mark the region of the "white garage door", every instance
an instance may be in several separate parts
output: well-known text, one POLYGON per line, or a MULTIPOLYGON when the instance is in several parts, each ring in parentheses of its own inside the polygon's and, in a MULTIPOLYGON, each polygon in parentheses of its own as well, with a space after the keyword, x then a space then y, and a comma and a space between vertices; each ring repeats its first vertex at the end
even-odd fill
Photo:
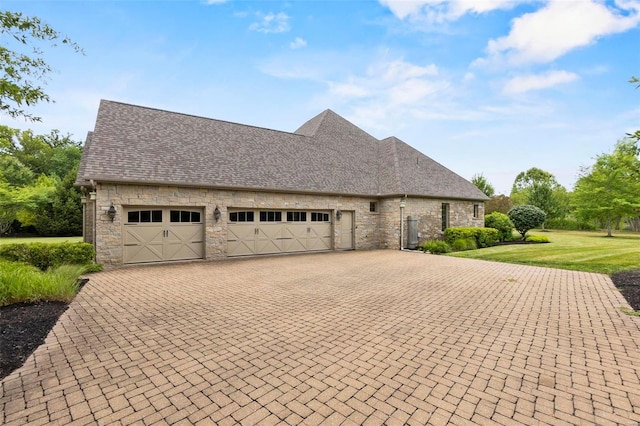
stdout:
POLYGON ((172 208, 126 207, 125 211, 124 236, 124 263, 158 262, 176 260, 200 259, 204 257, 204 232, 203 213, 202 209, 186 208, 172 208))
POLYGON ((229 210, 228 218, 227 256, 237 256, 263 254, 286 253, 331 250, 332 244, 331 213, 324 211, 282 211, 260 210, 229 210))

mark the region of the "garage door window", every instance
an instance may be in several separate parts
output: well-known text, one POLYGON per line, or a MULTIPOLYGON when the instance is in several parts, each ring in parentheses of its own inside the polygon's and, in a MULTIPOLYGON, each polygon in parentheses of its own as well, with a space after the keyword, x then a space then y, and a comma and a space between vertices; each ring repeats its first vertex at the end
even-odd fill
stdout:
POLYGON ((314 222, 329 222, 329 214, 327 213, 313 212, 311 214, 311 221, 314 222))
POLYGON ((238 212, 230 212, 229 215, 229 221, 232 222, 253 222, 254 220, 254 212, 252 211, 240 211, 238 212))
POLYGON ((201 223, 201 214, 200 212, 184 210, 170 210, 170 221, 173 223, 201 223))
POLYGON ((129 211, 127 215, 128 223, 162 223, 162 210, 138 210, 136 211, 129 211))
POLYGON ((307 213, 305 212, 287 212, 287 222, 306 222, 307 220, 307 213))
POLYGON ((260 222, 281 222, 282 220, 282 212, 278 211, 261 211, 260 214, 260 222))

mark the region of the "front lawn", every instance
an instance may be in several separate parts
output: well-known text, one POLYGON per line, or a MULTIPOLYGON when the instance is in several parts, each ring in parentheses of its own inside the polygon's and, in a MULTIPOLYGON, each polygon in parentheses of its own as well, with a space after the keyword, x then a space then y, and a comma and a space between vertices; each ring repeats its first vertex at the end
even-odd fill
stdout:
POLYGON ((543 235, 549 238, 551 244, 507 245, 453 253, 449 255, 459 257, 531 265, 609 274, 622 271, 640 268, 640 234, 620 233, 608 239, 603 232, 567 231, 552 230, 548 232, 535 232, 531 231, 526 235, 543 235))

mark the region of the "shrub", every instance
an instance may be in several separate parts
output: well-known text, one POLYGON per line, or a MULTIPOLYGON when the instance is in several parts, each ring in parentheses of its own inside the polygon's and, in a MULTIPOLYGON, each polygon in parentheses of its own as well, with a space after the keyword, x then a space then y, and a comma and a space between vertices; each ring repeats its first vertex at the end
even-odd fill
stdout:
POLYGON ((514 225, 513 223, 506 214, 498 212, 493 212, 485 216, 485 227, 494 229, 498 230, 499 236, 499 241, 509 241, 513 238, 513 234, 514 225))
POLYGON ((459 227, 457 228, 449 228, 445 230, 444 236, 447 243, 452 244, 459 239, 473 239, 476 243, 476 248, 481 248, 488 247, 495 244, 499 239, 499 235, 498 230, 491 228, 460 227, 459 227))
POLYGON ((430 240, 432 241, 427 241, 423 243, 420 247, 421 250, 427 252, 427 251, 433 254, 437 254, 448 253, 452 251, 450 245, 444 241, 440 240, 430 240))
POLYGON ((547 236, 536 236, 530 235, 532 236, 527 236, 525 241, 535 243, 548 243, 550 242, 547 236))
POLYGON ((454 241, 451 245, 452 249, 455 251, 460 251, 473 250, 477 249, 477 245, 475 239, 471 238, 467 238, 463 239, 458 239, 454 241))
POLYGON ((587 222, 577 220, 573 219, 550 219, 545 221, 545 227, 549 229, 564 230, 594 231, 598 229, 594 224, 587 222))
POLYGON ((8 305, 14 303, 45 301, 56 301, 69 302, 79 290, 79 276, 86 272, 86 266, 64 265, 43 272, 34 266, 18 262, 0 261, 0 306, 8 305))
POLYGON ((513 223, 515 228, 521 235, 523 240, 525 240, 527 231, 543 224, 545 220, 546 216, 545 212, 533 205, 521 205, 513 208, 507 213, 513 223))
POLYGON ((64 264, 86 265, 92 263, 95 256, 93 246, 87 243, 74 243, 64 242, 62 243, 40 243, 12 244, 0 245, 0 259, 4 259, 9 261, 26 263, 35 266, 43 271, 53 267, 57 267, 64 264))

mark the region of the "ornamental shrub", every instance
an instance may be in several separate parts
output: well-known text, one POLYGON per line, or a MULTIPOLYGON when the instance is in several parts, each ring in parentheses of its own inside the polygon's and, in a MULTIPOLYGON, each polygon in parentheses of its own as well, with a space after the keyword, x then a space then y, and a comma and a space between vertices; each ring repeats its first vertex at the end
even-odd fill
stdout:
POLYGON ((451 252, 452 250, 450 246, 447 242, 440 240, 431 240, 423 243, 420 247, 421 250, 427 252, 434 254, 438 254, 447 253, 451 252))
POLYGON ((446 242, 451 245, 457 240, 462 239, 471 239, 475 240, 477 248, 482 248, 491 246, 500 240, 498 230, 491 228, 461 227, 456 228, 449 228, 445 230, 444 235, 446 242))
POLYGON ((34 266, 44 271, 52 267, 57 267, 64 264, 85 265, 92 264, 95 255, 94 250, 92 245, 87 243, 76 243, 64 242, 62 243, 23 243, 0 245, 0 259, 3 259, 14 262, 23 262, 34 266))
POLYGON ((477 245, 475 239, 471 238, 466 238, 464 239, 459 239, 455 240, 451 246, 454 251, 460 251, 473 250, 477 249, 477 245))
POLYGON ((513 223, 515 228, 522 236, 522 240, 526 240, 526 233, 531 229, 541 226, 544 222, 546 217, 546 213, 536 206, 530 205, 521 205, 513 208, 508 212, 508 216, 513 223))
POLYGON ((511 241, 513 233, 514 225, 507 215, 499 212, 493 212, 485 216, 485 227, 494 229, 498 230, 499 236, 499 241, 511 241))

